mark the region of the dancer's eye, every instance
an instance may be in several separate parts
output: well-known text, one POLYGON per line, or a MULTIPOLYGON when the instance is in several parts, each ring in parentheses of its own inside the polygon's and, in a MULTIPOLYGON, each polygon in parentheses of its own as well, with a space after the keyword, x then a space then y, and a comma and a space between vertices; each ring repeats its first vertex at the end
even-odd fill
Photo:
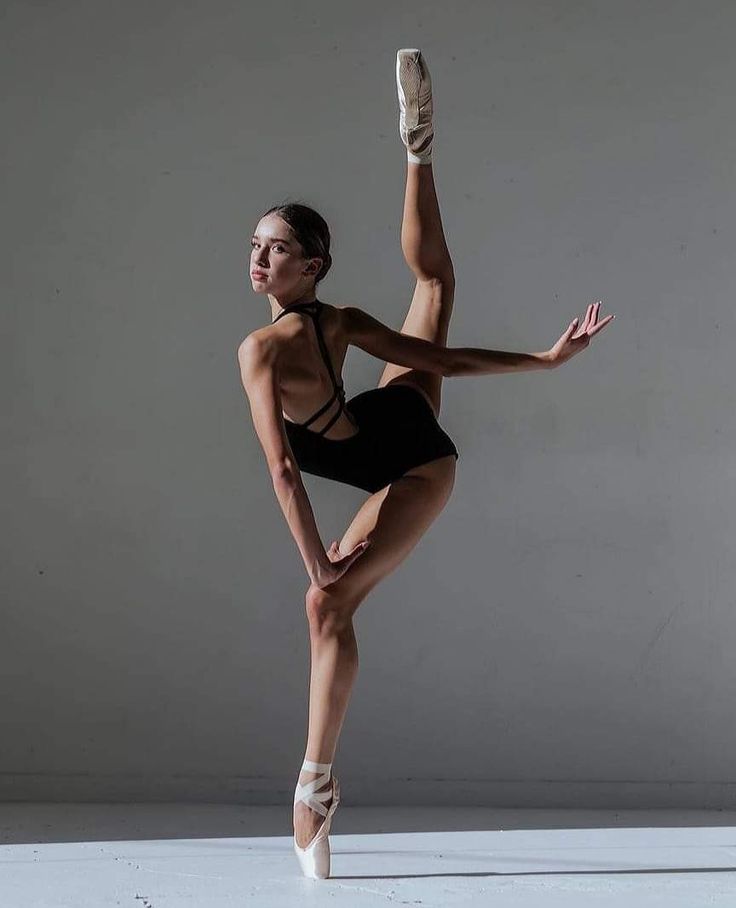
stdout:
MULTIPOLYGON (((285 248, 280 244, 278 244, 272 248, 276 249, 274 250, 281 251, 285 251, 285 248)), ((255 240, 251 240, 251 247, 253 248, 258 245, 259 245, 255 240)))

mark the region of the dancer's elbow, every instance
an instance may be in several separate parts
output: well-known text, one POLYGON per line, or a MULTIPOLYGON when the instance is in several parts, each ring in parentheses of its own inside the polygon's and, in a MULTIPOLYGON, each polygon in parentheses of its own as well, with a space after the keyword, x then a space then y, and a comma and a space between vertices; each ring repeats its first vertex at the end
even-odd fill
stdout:
POLYGON ((290 459, 281 460, 270 468, 271 477, 274 487, 293 487, 299 484, 299 469, 290 459))

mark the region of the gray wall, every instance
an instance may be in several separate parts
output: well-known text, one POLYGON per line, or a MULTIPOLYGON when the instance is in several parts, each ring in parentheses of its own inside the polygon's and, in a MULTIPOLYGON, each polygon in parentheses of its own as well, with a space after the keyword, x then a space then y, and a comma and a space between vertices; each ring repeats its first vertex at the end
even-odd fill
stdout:
MULTIPOLYGON (((358 305, 399 328, 414 285, 398 244, 406 156, 398 135, 393 61, 399 46, 422 46, 432 68, 436 109, 435 176, 458 283, 449 344, 529 351, 551 346, 574 315, 599 296, 618 318, 584 353, 557 372, 449 379, 440 420, 461 451, 454 497, 408 560, 375 590, 355 617, 362 663, 334 765, 350 802, 618 805, 735 803, 734 420, 734 85, 736 7, 729 2, 381 3, 245 3, 5 3, 2 36, 4 149, 2 393, 3 631, 0 637, 0 798, 194 798, 289 802, 305 741, 309 653, 303 595, 309 581, 273 493, 239 379, 235 353, 240 339, 270 318, 267 300, 251 293, 246 264, 250 232, 265 207, 290 194, 317 206, 333 227, 335 265, 320 294, 327 303, 358 305)), ((325 542, 342 531, 365 496, 361 491, 304 477, 325 542)), ((376 384, 382 364, 351 349, 344 378, 350 395, 376 384)))

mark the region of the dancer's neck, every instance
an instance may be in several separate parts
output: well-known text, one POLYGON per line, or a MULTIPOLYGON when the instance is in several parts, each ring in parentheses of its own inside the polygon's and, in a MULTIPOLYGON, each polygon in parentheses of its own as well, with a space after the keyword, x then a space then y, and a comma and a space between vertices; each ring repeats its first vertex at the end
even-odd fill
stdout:
POLYGON ((272 313, 271 322, 282 312, 294 306, 317 301, 316 292, 312 290, 304 294, 293 299, 279 299, 269 294, 269 298, 272 313))

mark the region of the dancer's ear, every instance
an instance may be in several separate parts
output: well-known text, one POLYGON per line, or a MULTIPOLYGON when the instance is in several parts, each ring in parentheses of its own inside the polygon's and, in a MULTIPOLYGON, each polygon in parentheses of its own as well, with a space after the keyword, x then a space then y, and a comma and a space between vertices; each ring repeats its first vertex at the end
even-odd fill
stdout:
POLYGON ((304 275, 316 275, 320 270, 322 266, 322 261, 320 258, 316 258, 309 261, 304 271, 304 275))

